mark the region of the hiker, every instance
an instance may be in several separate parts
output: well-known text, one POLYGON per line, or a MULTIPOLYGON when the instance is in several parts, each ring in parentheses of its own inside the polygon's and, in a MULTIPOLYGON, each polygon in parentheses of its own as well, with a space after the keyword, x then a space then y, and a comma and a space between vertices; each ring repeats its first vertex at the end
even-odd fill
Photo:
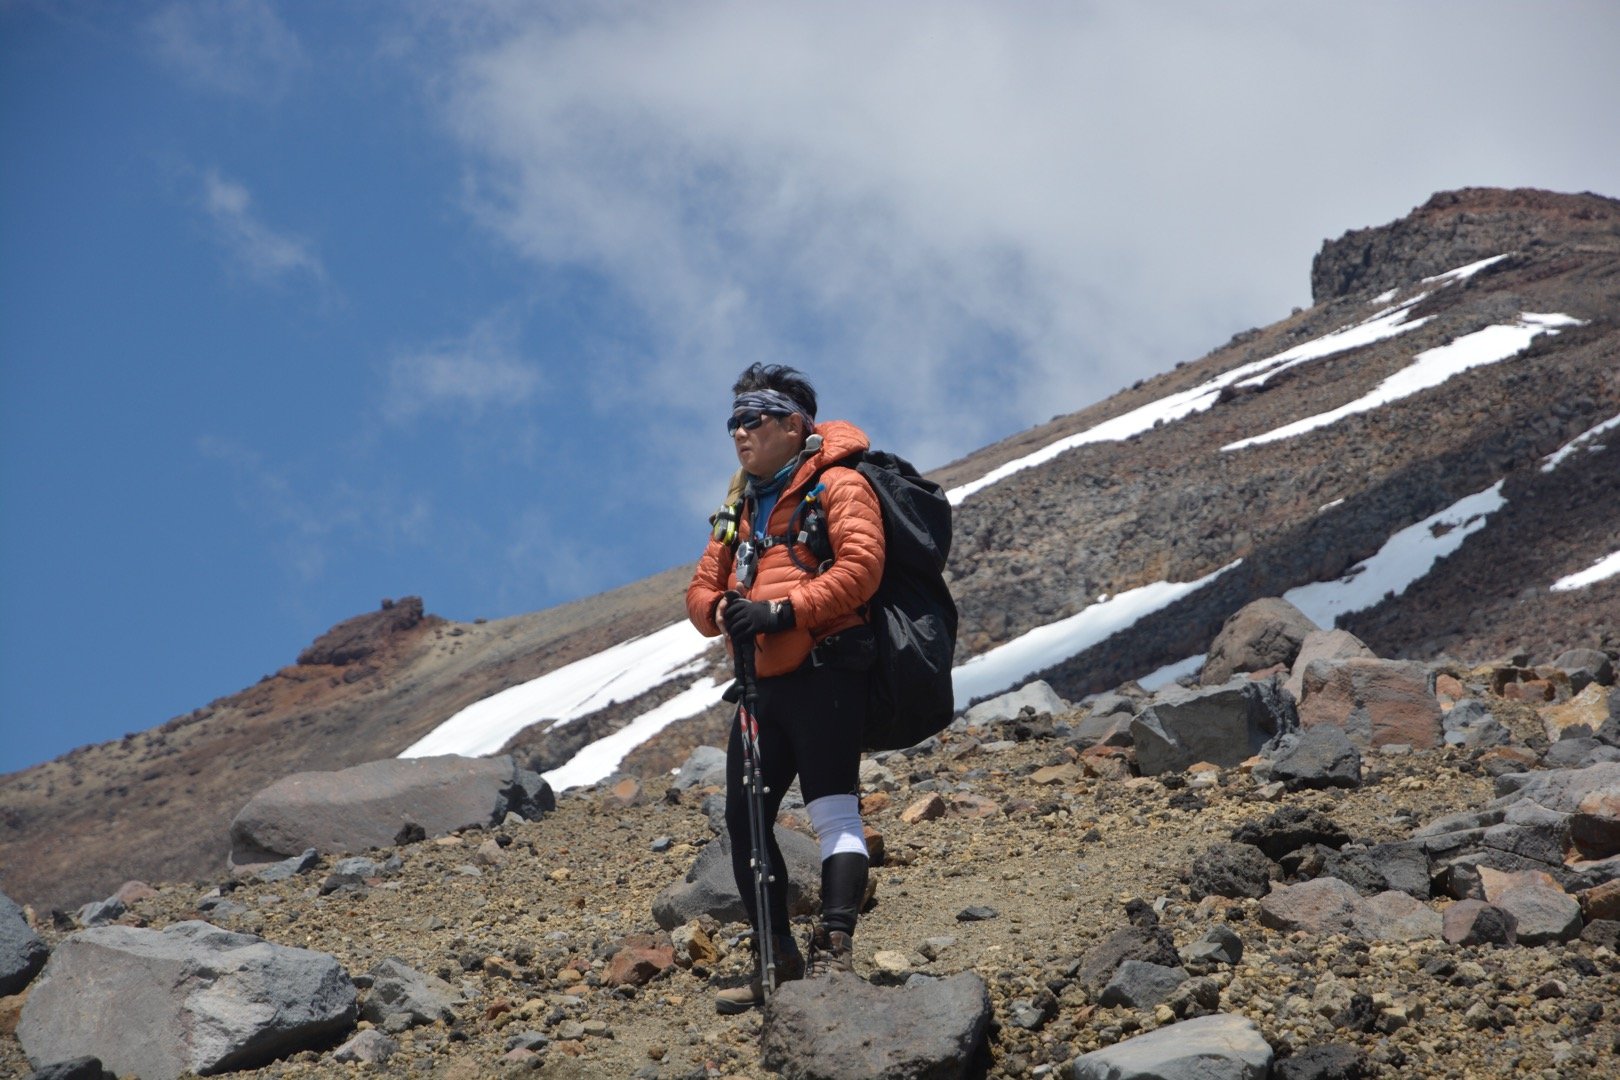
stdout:
MULTIPOLYGON (((870 447, 866 434, 846 421, 816 421, 817 395, 808 380, 791 366, 755 364, 740 374, 727 424, 741 468, 733 483, 732 518, 721 515, 687 590, 688 616, 704 635, 728 635, 728 649, 754 647, 757 692, 758 761, 765 788, 764 829, 774 879, 768 887, 768 911, 777 982, 852 969, 852 937, 868 879, 868 859, 857 795, 859 763, 875 644, 863 610, 884 575, 885 545, 882 512, 871 485, 854 469, 827 466, 870 447), (772 826, 784 795, 796 775, 821 849, 821 913, 810 938, 808 965, 792 937, 786 903, 788 875, 772 826), (814 545, 786 538, 803 535, 806 506, 818 506, 826 534, 814 545)), ((734 875, 754 927, 759 927, 750 861, 751 842, 739 714, 728 741, 726 818, 734 875)), ((764 1001, 763 979, 757 976, 750 985, 720 992, 716 1005, 721 1013, 741 1012, 764 1001)))

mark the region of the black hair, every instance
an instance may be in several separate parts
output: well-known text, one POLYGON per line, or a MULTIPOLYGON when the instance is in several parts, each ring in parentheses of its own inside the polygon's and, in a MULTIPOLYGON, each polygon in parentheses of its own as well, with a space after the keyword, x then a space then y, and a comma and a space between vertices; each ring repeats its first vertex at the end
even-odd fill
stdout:
POLYGON ((743 371, 732 388, 733 396, 752 391, 769 389, 783 394, 800 405, 813 421, 817 412, 817 398, 816 393, 808 378, 796 369, 786 365, 768 365, 756 362, 743 371))

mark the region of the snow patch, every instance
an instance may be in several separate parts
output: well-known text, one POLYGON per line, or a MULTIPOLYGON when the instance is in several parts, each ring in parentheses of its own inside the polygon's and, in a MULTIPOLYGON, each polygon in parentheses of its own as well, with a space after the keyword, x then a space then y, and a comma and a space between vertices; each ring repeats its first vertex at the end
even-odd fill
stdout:
POLYGON ((1108 601, 1094 604, 1067 618, 1031 630, 1017 638, 966 661, 953 670, 953 690, 958 705, 1023 683, 1032 675, 1060 663, 1138 622, 1143 618, 1202 587, 1241 563, 1240 559, 1196 581, 1182 583, 1156 582, 1117 594, 1108 601))
MULTIPOLYGON (((1604 432, 1620 427, 1620 414, 1597 425, 1578 436, 1544 459, 1541 469, 1542 473, 1550 473, 1564 461, 1573 455, 1586 444, 1604 432)), ((1601 444, 1585 446, 1586 452, 1597 452, 1607 448, 1601 444)))
POLYGON ((693 673, 711 641, 684 619, 655 632, 632 639, 471 704, 457 712, 398 756, 408 758, 450 754, 477 756, 496 752, 514 735, 530 725, 550 718, 561 725, 617 702, 628 701, 672 679, 693 673))
POLYGON ((593 784, 612 775, 630 752, 674 722, 697 715, 720 701, 726 685, 704 677, 676 697, 637 717, 624 727, 583 747, 564 765, 542 774, 555 790, 560 790, 593 784))
POLYGON ((1516 254, 1511 252, 1487 258, 1435 276, 1423 279, 1423 284, 1439 283, 1443 285, 1447 285, 1466 280, 1486 269, 1516 254))
POLYGON ((1467 497, 1441 511, 1393 534, 1375 555, 1353 567, 1338 580, 1308 584, 1288 591, 1282 596, 1322 628, 1332 628, 1338 616, 1371 607, 1389 595, 1400 595, 1412 584, 1427 574, 1438 560, 1456 551, 1467 537, 1485 526, 1487 517, 1506 504, 1500 480, 1490 488, 1467 497))
POLYGON ((1598 560, 1587 569, 1560 579, 1550 586, 1552 591, 1568 591, 1585 587, 1620 574, 1620 552, 1616 552, 1598 560))
POLYGON ((1526 312, 1515 323, 1490 326, 1441 346, 1418 353, 1412 364, 1390 376, 1367 394, 1338 408, 1301 419, 1259 435, 1228 444, 1221 449, 1227 452, 1293 437, 1334 423, 1350 415, 1367 412, 1439 385, 1469 369, 1503 361, 1522 353, 1541 333, 1557 333, 1560 327, 1579 324, 1580 320, 1561 314, 1539 314, 1526 312))
POLYGON ((1150 693, 1155 692, 1175 682, 1183 676, 1195 674, 1200 670, 1206 660, 1206 654, 1201 654, 1164 666, 1136 680, 1137 684, 1150 693))

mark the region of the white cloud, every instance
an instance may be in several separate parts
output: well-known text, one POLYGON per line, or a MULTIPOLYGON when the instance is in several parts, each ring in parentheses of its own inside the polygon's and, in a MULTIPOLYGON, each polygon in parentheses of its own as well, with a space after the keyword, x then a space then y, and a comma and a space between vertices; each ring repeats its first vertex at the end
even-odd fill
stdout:
POLYGON ((389 366, 382 412, 389 423, 406 423, 428 413, 445 413, 468 420, 478 420, 490 409, 522 407, 528 403, 544 383, 538 366, 525 360, 517 353, 512 327, 500 319, 480 323, 464 338, 443 342, 395 356, 389 366))
POLYGON ((1447 8, 1382 3, 1344 7, 1160 5, 989 5, 655 4, 540 11, 498 2, 443 25, 450 78, 432 83, 453 131, 469 152, 474 211, 501 238, 545 267, 581 267, 610 281, 641 319, 642 348, 603 361, 635 374, 627 389, 681 417, 709 416, 738 368, 760 357, 803 365, 839 407, 927 465, 973 448, 988 438, 1086 403, 1308 300, 1308 260, 1323 237, 1400 216, 1438 189, 1479 184, 1620 189, 1620 151, 1594 136, 1607 122, 1597 102, 1620 97, 1614 22, 1600 3, 1550 4, 1534 10, 1557 49, 1524 49, 1523 8, 1499 4, 1461 19, 1447 8))
POLYGON ((215 236, 236 265, 257 281, 277 283, 303 277, 323 286, 326 281, 324 265, 311 242, 299 236, 277 230, 263 221, 254 211, 252 196, 245 186, 209 169, 202 178, 202 204, 215 236))
POLYGON ((144 22, 145 37, 157 56, 184 78, 204 88, 244 98, 272 101, 285 93, 309 62, 300 40, 266 0, 187 0, 166 5, 144 22))

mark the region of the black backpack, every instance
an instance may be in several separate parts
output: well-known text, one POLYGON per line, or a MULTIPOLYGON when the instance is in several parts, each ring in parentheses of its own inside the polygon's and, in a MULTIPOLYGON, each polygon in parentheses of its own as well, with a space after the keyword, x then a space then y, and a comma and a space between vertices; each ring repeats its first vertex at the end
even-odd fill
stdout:
MULTIPOLYGON (((959 614, 943 575, 951 545, 951 506, 941 486, 922 477, 910 463, 890 453, 868 450, 841 459, 825 468, 844 467, 857 470, 873 489, 881 506, 886 542, 886 561, 880 584, 866 610, 877 643, 862 748, 871 751, 901 749, 912 746, 946 728, 956 712, 951 677, 959 614)), ((813 499, 797 508, 790 531, 794 540, 808 545, 819 561, 831 555, 824 522, 814 520, 822 512, 813 499)), ((811 492, 816 492, 823 469, 815 478, 811 492)))

